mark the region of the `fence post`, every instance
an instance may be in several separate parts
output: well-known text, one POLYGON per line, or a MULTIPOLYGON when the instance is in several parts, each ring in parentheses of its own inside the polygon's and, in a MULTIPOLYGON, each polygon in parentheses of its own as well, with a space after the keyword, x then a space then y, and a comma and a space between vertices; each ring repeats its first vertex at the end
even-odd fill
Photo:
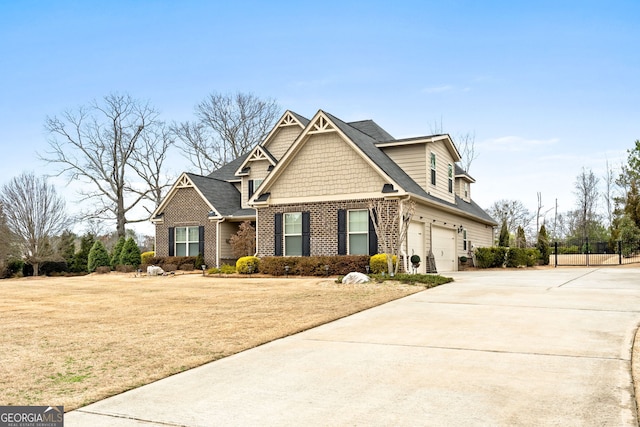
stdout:
POLYGON ((617 243, 618 249, 619 261, 619 265, 622 265, 622 244, 621 240, 618 240, 617 243))
POLYGON ((586 248, 585 246, 586 252, 586 266, 589 266, 589 256, 590 252, 589 239, 588 237, 585 238, 586 244, 586 248))
POLYGON ((555 263, 554 267, 557 267, 558 265, 558 243, 556 240, 554 243, 554 263, 555 263))

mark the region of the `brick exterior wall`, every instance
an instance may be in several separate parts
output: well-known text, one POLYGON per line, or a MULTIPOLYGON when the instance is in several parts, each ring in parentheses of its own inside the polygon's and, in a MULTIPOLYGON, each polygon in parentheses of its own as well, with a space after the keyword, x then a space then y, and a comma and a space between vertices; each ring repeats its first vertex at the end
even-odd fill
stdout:
MULTIPOLYGON (((366 198, 359 200, 349 200, 329 202, 278 205, 257 209, 257 226, 258 244, 257 251, 259 257, 274 256, 274 214, 281 213, 310 211, 311 251, 311 256, 332 255, 338 255, 338 210, 367 209, 371 200, 366 198)), ((384 202, 390 204, 392 215, 397 215, 398 209, 398 200, 389 200, 384 202)), ((379 238, 378 253, 381 250, 379 238)), ((394 234, 397 236, 397 229, 394 234)))
POLYGON ((216 222, 209 221, 208 217, 209 207, 194 188, 179 188, 166 206, 164 210, 163 224, 156 224, 156 252, 157 256, 169 256, 169 250, 168 231, 169 227, 192 226, 204 226, 205 232, 205 251, 204 255, 205 263, 210 266, 214 266, 216 258, 216 222))

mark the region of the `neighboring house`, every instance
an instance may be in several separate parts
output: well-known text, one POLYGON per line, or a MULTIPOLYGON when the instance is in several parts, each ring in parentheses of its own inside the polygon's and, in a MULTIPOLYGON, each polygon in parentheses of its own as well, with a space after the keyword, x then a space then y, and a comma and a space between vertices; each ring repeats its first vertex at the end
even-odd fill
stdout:
MULTIPOLYGON (((395 139, 372 120, 347 123, 321 110, 310 120, 290 111, 285 112, 265 140, 251 151, 207 176, 183 173, 150 219, 156 225, 156 251, 158 256, 194 256, 201 252, 209 266, 235 262, 229 240, 244 220, 252 221, 256 227, 257 256, 305 256, 379 253, 380 249, 367 207, 372 201, 383 200, 389 212, 397 214, 401 201, 415 201, 415 213, 410 223, 403 251, 409 256, 416 253, 424 261, 432 252, 438 272, 457 270, 459 256, 469 256, 472 247, 492 246, 496 222, 471 199, 471 186, 476 181, 456 165, 461 156, 448 134, 401 139, 395 139)), ((422 262, 421 269, 425 271, 426 262, 422 262)))

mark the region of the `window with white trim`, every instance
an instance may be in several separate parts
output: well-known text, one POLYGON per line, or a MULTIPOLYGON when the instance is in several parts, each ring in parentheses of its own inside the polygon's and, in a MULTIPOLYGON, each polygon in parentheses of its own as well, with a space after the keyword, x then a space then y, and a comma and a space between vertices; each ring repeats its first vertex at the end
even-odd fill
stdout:
POLYGON ((453 193, 453 166, 450 164, 448 164, 448 191, 449 193, 453 193))
POLYGON ((463 250, 466 251, 468 250, 467 230, 465 228, 463 231, 463 250))
POLYGON ((302 256, 302 215, 301 211, 296 213, 283 213, 284 231, 284 256, 302 256))
POLYGON ((197 256, 199 252, 199 226, 193 227, 175 227, 175 256, 197 256))
POLYGON ((465 199, 468 199, 469 197, 469 185, 466 181, 464 184, 464 195, 465 199))
POLYGON ((348 213, 348 254, 353 255, 367 255, 369 252, 369 237, 368 233, 369 229, 369 214, 368 210, 350 210, 348 213))
POLYGON ((436 185, 436 154, 431 152, 430 156, 431 176, 431 185, 436 185))

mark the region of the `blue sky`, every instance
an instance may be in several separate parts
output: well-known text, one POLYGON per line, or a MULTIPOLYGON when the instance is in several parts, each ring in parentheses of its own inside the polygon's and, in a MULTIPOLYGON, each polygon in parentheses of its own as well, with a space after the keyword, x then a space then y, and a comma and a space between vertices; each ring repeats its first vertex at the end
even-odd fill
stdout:
MULTIPOLYGON (((396 137, 424 136, 440 126, 453 136, 473 132, 478 156, 469 170, 477 181, 472 190, 474 199, 486 209, 497 199, 517 199, 533 210, 541 191, 544 205, 550 209, 557 197, 560 212, 574 208, 573 183, 583 167, 591 168, 599 176, 604 176, 606 160, 617 168, 640 135, 640 36, 637 25, 640 9, 639 1, 542 1, 532 2, 490 1, 302 2, 126 1, 0 1, 0 147, 2 154, 0 184, 24 171, 53 173, 34 153, 46 150, 45 118, 79 106, 113 92, 127 93, 156 105, 165 121, 193 119, 193 107, 210 92, 242 91, 276 99, 282 107, 310 117, 320 108, 348 121, 372 118, 396 137)), ((175 155, 175 173, 186 169, 186 161, 175 155)), ((73 192, 64 194, 73 210, 73 192)))

